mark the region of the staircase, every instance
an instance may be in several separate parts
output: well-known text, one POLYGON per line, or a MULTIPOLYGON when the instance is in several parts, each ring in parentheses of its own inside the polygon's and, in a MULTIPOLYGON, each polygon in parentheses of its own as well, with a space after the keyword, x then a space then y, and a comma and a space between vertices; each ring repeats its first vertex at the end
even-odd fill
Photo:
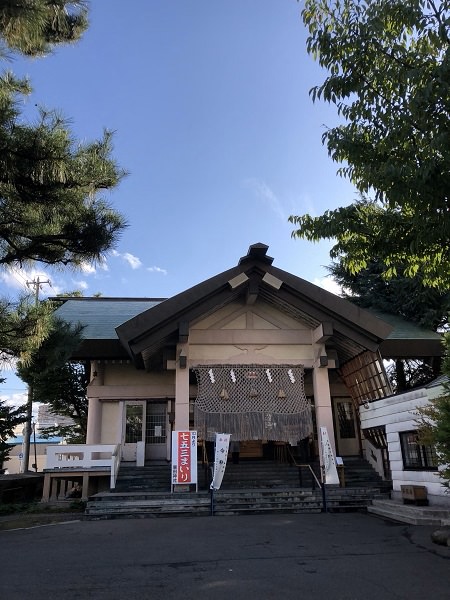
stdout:
POLYGON ((165 461, 160 463, 152 463, 151 466, 137 467, 129 463, 121 463, 118 474, 116 484, 114 491, 116 493, 165 492, 170 493, 171 487, 170 483, 171 479, 170 467, 170 463, 165 461))
POLYGON ((367 460, 356 456, 343 457, 344 467, 345 488, 350 488, 360 487, 369 488, 375 488, 379 490, 383 493, 388 494, 392 488, 392 482, 383 480, 373 468, 367 460))
POLYGON ((432 525, 437 527, 450 525, 450 510, 443 507, 433 506, 420 506, 406 505, 399 501, 384 499, 374 499, 371 505, 367 507, 368 512, 387 519, 415 525, 432 525))
MULTIPOLYGON (((289 464, 265 460, 241 460, 240 464, 228 463, 221 489, 214 492, 213 505, 210 496, 208 471, 198 464, 199 491, 170 493, 170 463, 151 465, 139 468, 122 464, 119 471, 116 487, 113 492, 96 494, 89 499, 85 515, 87 519, 99 519, 172 516, 180 515, 187 516, 209 515, 213 506, 214 515, 227 515, 269 513, 315 513, 323 511, 323 496, 309 470, 305 467, 301 469, 289 464)), ((326 486, 327 511, 331 512, 365 510, 373 499, 385 496, 382 482, 368 464, 355 460, 352 464, 345 462, 346 487, 326 486)))

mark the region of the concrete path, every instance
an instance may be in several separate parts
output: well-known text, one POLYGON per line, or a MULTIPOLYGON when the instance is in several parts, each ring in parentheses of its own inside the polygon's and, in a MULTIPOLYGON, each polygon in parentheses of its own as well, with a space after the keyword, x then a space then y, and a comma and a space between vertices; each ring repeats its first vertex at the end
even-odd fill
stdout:
POLYGON ((391 523, 370 515, 357 514, 280 515, 148 519, 65 523, 29 529, 0 531, 0 599, 5 600, 120 600, 194 600, 296 600, 305 598, 315 600, 380 600, 419 599, 448 600, 450 596, 450 548, 433 545, 429 537, 433 528, 391 523))

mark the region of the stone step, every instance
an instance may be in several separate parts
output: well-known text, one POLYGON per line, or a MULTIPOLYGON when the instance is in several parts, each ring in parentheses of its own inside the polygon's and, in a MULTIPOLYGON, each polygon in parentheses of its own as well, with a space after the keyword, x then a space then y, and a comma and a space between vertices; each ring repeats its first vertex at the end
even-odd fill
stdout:
MULTIPOLYGON (((290 464, 264 460, 244 460, 237 464, 228 462, 221 489, 214 494, 214 512, 219 515, 244 514, 263 512, 322 512, 322 491, 317 486, 307 467, 302 467, 300 480, 298 468, 290 464)), ((170 464, 150 464, 143 467, 121 464, 116 489, 111 493, 100 493, 89 499, 86 511, 86 519, 104 518, 149 517, 172 515, 199 515, 210 512, 209 471, 198 463, 199 492, 182 493, 170 490, 170 464)), ((386 486, 367 462, 357 459, 349 462, 346 472, 346 487, 328 486, 326 490, 327 508, 330 512, 364 510, 373 499, 383 497, 382 492, 386 486)), ((317 474, 319 465, 313 465, 317 474)))
MULTIPOLYGON (((210 514, 211 500, 209 492, 163 494, 165 493, 100 493, 90 497, 86 510, 86 519, 126 518, 172 516, 179 515, 192 516, 210 514)), ((285 513, 301 512, 312 513, 321 512, 323 508, 321 490, 307 492, 300 490, 287 489, 281 490, 262 489, 256 490, 219 490, 214 493, 214 514, 221 515, 255 514, 264 512, 285 513)), ((373 495, 372 490, 363 490, 351 491, 339 488, 329 488, 327 492, 327 508, 328 512, 365 510, 373 495)))
POLYGON ((373 499, 367 510, 371 513, 388 519, 415 525, 435 525, 440 526, 446 524, 450 518, 450 510, 438 507, 406 505, 398 501, 383 499, 373 499))

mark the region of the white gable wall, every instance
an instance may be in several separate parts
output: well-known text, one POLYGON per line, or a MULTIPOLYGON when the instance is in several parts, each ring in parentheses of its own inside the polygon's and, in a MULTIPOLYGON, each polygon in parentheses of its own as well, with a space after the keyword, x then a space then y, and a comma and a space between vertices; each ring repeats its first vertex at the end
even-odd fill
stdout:
POLYGON ((191 366, 204 363, 235 363, 248 364, 281 363, 302 364, 306 367, 311 367, 318 349, 313 346, 312 329, 304 324, 282 313, 270 305, 258 300, 254 305, 248 306, 239 302, 235 302, 223 308, 191 325, 189 336, 189 361, 191 366))
MULTIPOLYGON (((401 498, 401 485, 417 485, 426 486, 430 504, 437 504, 450 503, 450 498, 445 493, 445 489, 440 482, 437 471, 425 471, 404 470, 400 442, 400 433, 417 429, 417 409, 427 405, 431 397, 436 397, 442 392, 442 388, 420 389, 389 397, 370 403, 368 408, 361 407, 360 412, 362 430, 383 425, 386 427, 386 433, 393 486, 393 498, 401 498)), ((366 448, 370 446, 366 440, 366 448)))

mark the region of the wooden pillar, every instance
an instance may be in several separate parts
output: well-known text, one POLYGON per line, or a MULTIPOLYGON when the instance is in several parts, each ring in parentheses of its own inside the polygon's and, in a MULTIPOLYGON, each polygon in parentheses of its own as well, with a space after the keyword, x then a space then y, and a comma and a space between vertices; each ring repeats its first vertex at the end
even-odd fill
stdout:
POLYGON ((87 431, 86 438, 86 444, 97 444, 101 443, 101 431, 102 409, 100 399, 91 397, 89 398, 88 413, 87 431))
POLYGON ((87 427, 86 444, 97 444, 101 443, 102 408, 101 402, 98 397, 95 397, 95 387, 104 385, 104 365, 96 362, 98 361, 91 361, 91 379, 88 390, 89 398, 87 427))
MULTIPOLYGON (((315 408, 317 430, 319 431, 322 426, 326 427, 334 455, 336 456, 336 447, 334 431, 330 389, 328 373, 328 369, 325 367, 315 366, 313 370, 313 384, 315 408)), ((319 445, 319 452, 320 450, 320 443, 319 445)))
POLYGON ((82 486, 82 500, 86 501, 89 497, 90 493, 89 485, 90 483, 89 475, 88 471, 83 473, 82 486))
POLYGON ((188 344, 179 344, 177 348, 177 354, 175 380, 175 419, 174 430, 178 431, 189 430, 189 375, 188 358, 187 354, 188 348, 188 344))
POLYGON ((44 478, 43 493, 41 502, 49 502, 50 497, 51 481, 51 477, 50 473, 45 473, 44 478))

